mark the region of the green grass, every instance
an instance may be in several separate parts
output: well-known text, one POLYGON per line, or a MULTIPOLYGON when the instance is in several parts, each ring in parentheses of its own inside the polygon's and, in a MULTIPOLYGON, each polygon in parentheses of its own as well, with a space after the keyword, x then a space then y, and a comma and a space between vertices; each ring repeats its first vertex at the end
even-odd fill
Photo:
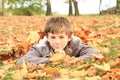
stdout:
POLYGON ((2 50, 1 49, 0 54, 6 54, 11 51, 6 50, 2 50))

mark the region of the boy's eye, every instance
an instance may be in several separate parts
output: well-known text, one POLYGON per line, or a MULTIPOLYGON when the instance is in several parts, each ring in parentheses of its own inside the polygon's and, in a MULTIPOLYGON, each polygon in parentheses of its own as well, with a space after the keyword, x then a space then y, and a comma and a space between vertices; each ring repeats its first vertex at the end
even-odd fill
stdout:
POLYGON ((53 36, 50 37, 53 39, 55 39, 55 37, 53 36))
POLYGON ((62 36, 60 36, 60 38, 65 38, 62 36))

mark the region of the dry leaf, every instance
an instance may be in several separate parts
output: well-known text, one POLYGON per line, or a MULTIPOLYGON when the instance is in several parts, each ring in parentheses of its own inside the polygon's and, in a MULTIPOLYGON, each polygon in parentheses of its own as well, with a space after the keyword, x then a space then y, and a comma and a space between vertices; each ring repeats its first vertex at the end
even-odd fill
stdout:
POLYGON ((59 71, 60 75, 68 75, 69 73, 69 69, 60 69, 59 71))
POLYGON ((79 78, 85 76, 87 74, 87 70, 86 72, 84 69, 79 71, 77 70, 71 70, 69 75, 73 77, 79 78))
MULTIPOLYGON (((12 66, 8 65, 12 63, 9 61, 12 61, 14 65, 15 64, 15 63, 11 57, 12 55, 14 58, 14 54, 8 54, 0 55, 0 59, 3 60, 7 60, 6 63, 0 63, 0 79, 4 79, 4 76, 7 77, 7 74, 12 73, 14 74, 9 77, 13 77, 17 80, 23 80, 22 78, 27 74, 27 77, 32 78, 41 76, 50 78, 51 79, 58 78, 54 80, 97 80, 95 79, 101 80, 110 80, 108 79, 115 80, 120 80, 120 69, 115 67, 119 67, 120 65, 119 51, 120 45, 118 44, 112 45, 111 42, 110 38, 115 39, 119 44, 120 37, 120 30, 119 25, 120 21, 118 17, 119 16, 106 15, 108 16, 101 17, 97 16, 97 18, 92 16, 92 17, 88 16, 80 17, 72 17, 74 16, 69 17, 71 24, 72 22, 72 27, 75 34, 76 35, 81 38, 81 40, 86 43, 84 44, 89 44, 93 47, 97 49, 102 53, 105 55, 110 52, 113 48, 118 52, 116 56, 114 57, 113 55, 113 61, 107 61, 112 59, 110 58, 112 57, 105 57, 104 55, 103 59, 100 55, 94 55, 94 59, 95 63, 91 64, 89 64, 89 62, 80 61, 76 63, 78 61, 70 57, 66 57, 65 55, 64 59, 62 56, 58 57, 58 55, 55 55, 59 58, 54 58, 53 60, 54 60, 59 64, 55 64, 51 63, 52 69, 49 64, 46 63, 46 65, 41 67, 38 65, 35 66, 29 65, 32 69, 33 67, 35 69, 30 72, 32 73, 27 73, 26 64, 22 65, 21 68, 17 68, 17 70, 10 70, 14 67, 15 68, 17 67, 15 65, 12 66), (94 68, 91 68, 91 66, 98 68, 102 71, 98 72, 97 71, 97 75, 101 75, 102 78, 100 79, 100 76, 96 76, 96 72, 94 68), (70 69, 71 64, 72 64, 78 67, 70 69), (104 62, 104 63, 100 65, 96 64, 96 62, 104 62), (32 71, 37 70, 38 75, 32 71), (55 76, 59 75, 60 74, 59 78, 55 76), (116 23, 116 17, 117 19, 117 26, 116 23), (62 61, 64 64, 59 63, 62 61), (85 77, 87 76, 92 76, 90 77, 85 77), (55 74, 53 73, 57 73, 57 75, 55 74), (79 79, 79 75, 81 76, 79 79), (100 43, 101 47, 99 45, 100 43), (59 67, 59 69, 56 68, 59 67)), ((22 45, 18 45, 16 50, 16 47, 15 50, 17 54, 22 53, 26 53, 28 48, 27 43, 23 44, 20 43, 24 42, 28 42, 31 45, 38 41, 38 40, 44 36, 43 31, 43 27, 46 20, 46 17, 24 16, 5 17, 3 16, 1 17, 0 18, 0 53, 1 53, 3 49, 5 52, 11 50, 11 46, 12 47, 15 46, 19 43, 22 45), (21 47, 22 48, 18 48, 19 47, 21 47)), ((34 79, 29 79, 32 80, 34 79)))
POLYGON ((99 65, 94 63, 93 65, 97 68, 101 69, 102 70, 109 71, 110 69, 110 65, 107 63, 103 63, 103 65, 99 65))
POLYGON ((48 68, 44 68, 42 71, 47 73, 48 74, 59 73, 59 69, 57 68, 47 67, 48 68))
POLYGON ((15 79, 16 80, 20 80, 28 73, 27 68, 26 62, 24 61, 23 60, 22 67, 22 68, 15 71, 13 75, 15 79))
POLYGON ((96 75, 97 72, 95 67, 92 67, 88 68, 87 72, 88 76, 92 76, 96 75))
POLYGON ((23 70, 16 70, 13 75, 14 79, 17 80, 22 80, 24 76, 23 70))
POLYGON ((41 70, 38 70, 40 71, 29 73, 27 73, 24 77, 28 79, 33 79, 36 78, 34 79, 39 78, 47 75, 46 74, 45 72, 41 72, 41 70))
POLYGON ((22 69, 23 71, 24 76, 27 72, 28 73, 26 62, 23 60, 22 67, 24 68, 22 69))
POLYGON ((36 42, 40 39, 40 37, 37 31, 29 31, 29 35, 26 39, 26 41, 30 41, 31 45, 32 44, 36 42))
POLYGON ((85 77, 85 80, 101 80, 101 77, 99 76, 95 76, 91 77, 85 77))
POLYGON ((99 54, 93 54, 93 56, 99 59, 101 59, 105 57, 101 54, 97 55, 99 54))
POLYGON ((53 55, 50 59, 50 61, 55 62, 59 62, 64 60, 65 56, 65 55, 60 53, 57 53, 53 54, 53 55))

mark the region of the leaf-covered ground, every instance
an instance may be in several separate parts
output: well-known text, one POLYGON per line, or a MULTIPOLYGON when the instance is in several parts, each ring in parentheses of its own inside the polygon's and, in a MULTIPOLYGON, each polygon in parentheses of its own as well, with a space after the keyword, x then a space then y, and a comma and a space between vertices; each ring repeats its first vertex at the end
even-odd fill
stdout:
POLYGON ((76 17, 70 16, 72 17, 67 17, 70 21, 72 24, 73 29, 76 35, 80 37, 84 43, 89 45, 99 50, 104 57, 98 56, 93 56, 91 60, 81 61, 83 60, 77 61, 75 57, 71 57, 64 55, 55 54, 52 58, 56 60, 56 62, 52 62, 44 64, 34 65, 36 64, 26 63, 24 62, 22 65, 18 66, 15 65, 16 60, 20 57, 22 56, 28 51, 29 47, 38 42, 39 39, 42 38, 43 34, 43 28, 46 21, 49 17, 45 17, 31 16, 30 17, 26 16, 18 16, 4 17, 0 17, 0 79, 5 80, 120 80, 120 28, 120 16, 116 15, 109 15, 97 16, 93 15, 95 16, 82 16, 76 17), (61 56, 56 58, 55 57, 55 56, 61 56))

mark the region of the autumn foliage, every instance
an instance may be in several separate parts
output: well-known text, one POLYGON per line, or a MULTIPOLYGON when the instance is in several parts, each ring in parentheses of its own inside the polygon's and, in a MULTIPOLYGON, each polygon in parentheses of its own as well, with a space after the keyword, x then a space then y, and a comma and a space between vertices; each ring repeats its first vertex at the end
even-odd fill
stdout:
POLYGON ((67 17, 70 21, 72 25, 72 27, 74 31, 74 35, 76 35, 81 38, 82 42, 91 46, 95 48, 99 51, 100 51, 102 55, 96 56, 98 55, 93 55, 90 60, 78 60, 77 58, 62 54, 58 53, 54 54, 51 59, 54 61, 43 64, 38 64, 38 65, 23 61, 22 65, 16 66, 16 63, 15 65, 17 59, 26 54, 29 49, 33 44, 38 43, 39 39, 43 38, 44 34, 43 31, 44 25, 48 17, 43 17, 33 16, 27 17, 29 16, 20 16, 4 17, 0 17, 0 79, 3 80, 119 80, 120 78, 120 26, 120 20, 119 16, 113 15, 109 15, 105 16, 82 16, 76 17, 70 16, 72 17, 67 17))

